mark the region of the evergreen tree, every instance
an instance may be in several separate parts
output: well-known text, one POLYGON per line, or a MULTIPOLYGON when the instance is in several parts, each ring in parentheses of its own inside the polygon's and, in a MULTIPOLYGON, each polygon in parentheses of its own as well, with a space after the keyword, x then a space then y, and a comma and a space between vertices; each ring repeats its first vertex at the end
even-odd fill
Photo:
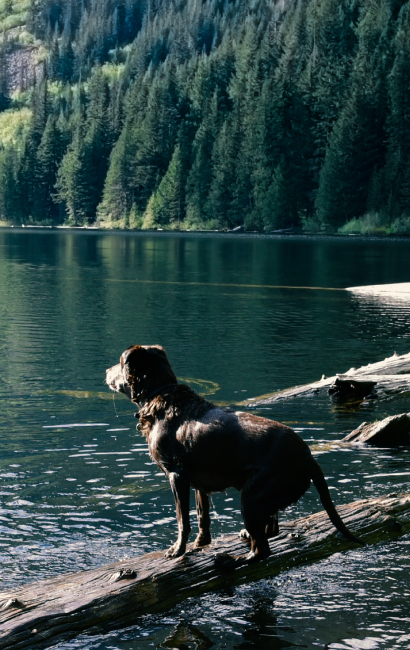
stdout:
POLYGON ((16 172, 18 156, 16 149, 13 147, 8 147, 0 150, 0 219, 11 222, 20 222, 22 215, 18 210, 17 196, 16 191, 16 172))
POLYGON ((235 176, 235 165, 238 152, 237 148, 238 144, 231 136, 236 124, 231 125, 227 120, 223 124, 215 141, 213 149, 211 161, 213 174, 205 210, 208 217, 217 221, 221 227, 233 228, 238 224, 233 221, 230 214, 230 210, 234 196, 235 176))
POLYGON ((81 130, 77 129, 74 138, 62 160, 57 176, 55 201, 63 204, 67 215, 67 222, 71 225, 82 225, 90 223, 95 215, 95 205, 93 201, 93 194, 92 187, 90 191, 89 177, 92 172, 92 159, 89 140, 82 138, 81 130))
POLYGON ((64 32, 59 47, 59 57, 58 64, 56 72, 56 78, 64 82, 68 82, 72 79, 74 71, 75 56, 73 51, 72 42, 70 37, 65 37, 64 32))
POLYGON ((185 193, 186 173, 183 155, 180 144, 177 143, 167 171, 160 183, 154 195, 154 199, 151 208, 155 225, 175 225, 179 227, 185 215, 185 193))
POLYGON ((8 68, 7 63, 6 53, 4 48, 1 48, 0 51, 0 113, 10 107, 10 99, 8 86, 7 73, 8 68))
POLYGON ((47 220, 58 221, 60 214, 57 206, 53 200, 53 197, 57 175, 58 166, 62 158, 62 153, 63 141, 54 116, 49 116, 41 141, 36 153, 35 174, 35 184, 33 194, 33 201, 32 216, 37 221, 47 220))
POLYGON ((218 98, 215 91, 212 98, 203 120, 195 135, 192 147, 192 154, 193 162, 187 180, 186 210, 189 221, 196 224, 206 221, 207 217, 206 209, 207 199, 212 181, 212 167, 211 163, 213 147, 218 133, 218 98))
POLYGON ((399 25, 394 42, 394 62, 388 80, 388 94, 390 105, 390 112, 388 120, 389 142, 389 147, 386 170, 388 211, 391 218, 396 218, 403 214, 410 215, 410 182, 409 178, 410 166, 410 64, 410 7, 407 2, 400 12, 398 20, 399 25))
POLYGON ((139 210, 144 210, 150 197, 157 188, 168 167, 174 147, 178 124, 178 116, 173 97, 173 82, 171 77, 167 76, 154 82, 149 95, 146 110, 142 120, 129 128, 130 138, 129 147, 136 156, 129 156, 131 166, 129 180, 129 184, 132 189, 135 203, 139 210))
POLYGON ((128 215, 131 209, 133 201, 133 194, 129 184, 128 172, 129 166, 128 154, 131 153, 128 146, 129 138, 128 128, 125 127, 120 136, 112 152, 104 187, 102 201, 98 208, 98 213, 99 219, 108 222, 118 221, 128 215))

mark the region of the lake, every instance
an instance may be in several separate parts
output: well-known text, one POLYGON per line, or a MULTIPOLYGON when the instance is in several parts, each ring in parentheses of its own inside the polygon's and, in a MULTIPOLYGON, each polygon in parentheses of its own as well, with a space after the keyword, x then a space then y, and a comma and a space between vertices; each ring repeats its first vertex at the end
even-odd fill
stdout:
MULTIPOLYGON (((105 369, 117 362, 122 351, 131 343, 164 345, 178 378, 219 404, 236 405, 247 399, 340 372, 410 350, 410 302, 356 295, 344 289, 352 286, 410 281, 410 240, 172 233, 133 233, 20 229, 0 230, 0 559, 2 588, 97 566, 170 546, 177 536, 173 499, 166 479, 150 461, 144 440, 135 429, 134 406, 122 396, 113 396, 104 384, 105 369)), ((212 648, 277 650, 282 648, 375 649, 410 647, 410 535, 395 542, 339 553, 312 566, 291 570, 277 577, 187 601, 162 615, 141 617, 128 629, 58 644, 58 650, 85 649, 212 648)), ((319 456, 336 505, 362 498, 408 490, 410 475, 410 449, 357 449, 332 450, 319 456)), ((356 410, 340 409, 328 397, 291 400, 260 408, 254 412, 292 425, 308 443, 337 440, 364 421, 410 411, 409 399, 364 404, 356 410)), ((239 494, 232 490, 213 496, 212 531, 214 535, 241 530, 239 494)), ((314 486, 298 503, 281 515, 281 520, 306 515, 322 509, 314 486)))

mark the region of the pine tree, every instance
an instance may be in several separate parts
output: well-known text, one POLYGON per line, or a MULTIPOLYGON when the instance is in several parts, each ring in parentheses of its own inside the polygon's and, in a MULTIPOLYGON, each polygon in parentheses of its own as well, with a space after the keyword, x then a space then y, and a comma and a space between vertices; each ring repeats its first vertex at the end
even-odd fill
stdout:
POLYGON ((155 225, 173 225, 179 227, 185 215, 185 194, 186 172, 182 150, 180 144, 177 143, 167 171, 160 183, 154 195, 154 199, 151 208, 155 225))
POLYGON ((60 214, 57 206, 53 199, 54 190, 57 177, 57 169, 62 157, 62 139, 54 116, 49 116, 41 141, 36 153, 35 174, 35 185, 33 195, 33 201, 32 216, 36 221, 49 220, 54 222, 58 221, 60 214))
POLYGON ((71 225, 82 225, 90 223, 95 216, 95 206, 93 202, 92 189, 90 193, 89 179, 92 169, 92 159, 89 141, 82 138, 81 130, 77 129, 74 138, 67 151, 60 165, 57 176, 55 200, 64 205, 67 216, 67 222, 71 225))
POLYGON ((7 60, 5 50, 6 49, 2 48, 0 50, 0 113, 10 107, 10 99, 8 86, 7 75, 7 60))
POLYGON ((206 205, 208 195, 212 181, 212 168, 211 161, 214 144, 217 137, 219 127, 218 114, 218 100, 217 93, 214 92, 203 120, 196 133, 192 147, 192 154, 193 162, 187 180, 186 210, 188 219, 190 223, 199 224, 207 220, 206 205))
POLYGON ((149 199, 158 186, 168 167, 173 151, 177 133, 178 117, 174 103, 172 83, 170 76, 163 79, 155 80, 151 89, 144 117, 141 122, 137 123, 130 131, 130 139, 129 146, 135 153, 135 157, 128 156, 131 164, 130 175, 130 181, 136 205, 139 210, 144 210, 149 199))
POLYGON ((16 149, 13 147, 8 147, 0 150, 0 219, 11 222, 19 222, 22 216, 18 209, 18 199, 16 189, 16 175, 18 156, 16 149))
POLYGON ((129 153, 128 142, 128 129, 124 128, 112 152, 104 187, 102 200, 98 208, 98 218, 107 223, 118 221, 122 219, 129 214, 133 201, 133 194, 128 181, 128 160, 127 153, 129 153))
POLYGON ((234 139, 230 123, 226 120, 223 124, 215 141, 213 149, 211 162, 212 166, 212 180, 205 209, 209 218, 217 221, 221 227, 232 228, 238 225, 232 219, 230 215, 230 209, 233 201, 235 180, 235 164, 237 157, 237 143, 234 139))
POLYGON ((407 2, 400 12, 398 20, 398 28, 394 43, 394 62, 388 80, 388 93, 390 104, 390 113, 388 121, 389 145, 386 170, 388 202, 388 211, 391 219, 396 218, 403 214, 410 215, 410 183, 409 179, 410 165, 410 66, 410 7, 407 2))

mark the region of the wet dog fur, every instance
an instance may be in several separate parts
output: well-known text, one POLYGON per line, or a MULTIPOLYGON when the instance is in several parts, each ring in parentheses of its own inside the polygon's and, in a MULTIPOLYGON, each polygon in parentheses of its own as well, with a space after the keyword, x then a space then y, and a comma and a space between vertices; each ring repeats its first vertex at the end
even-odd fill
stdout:
POLYGON ((150 456, 169 479, 175 501, 178 530, 177 540, 166 553, 167 558, 184 555, 190 530, 189 507, 190 486, 194 487, 199 531, 193 546, 201 547, 211 542, 208 494, 233 487, 240 491, 242 515, 246 529, 241 534, 250 540, 251 550, 244 561, 252 562, 267 558, 270 554, 268 539, 279 533, 277 513, 299 500, 313 481, 319 493, 322 503, 335 527, 350 541, 361 543, 346 527, 335 509, 322 470, 311 454, 309 447, 291 428, 274 421, 241 411, 233 412, 210 403, 186 385, 179 384, 163 348, 157 345, 145 346, 135 345, 124 351, 120 358, 120 363, 106 371, 106 382, 111 389, 125 394, 139 406, 139 428, 147 439, 150 456))

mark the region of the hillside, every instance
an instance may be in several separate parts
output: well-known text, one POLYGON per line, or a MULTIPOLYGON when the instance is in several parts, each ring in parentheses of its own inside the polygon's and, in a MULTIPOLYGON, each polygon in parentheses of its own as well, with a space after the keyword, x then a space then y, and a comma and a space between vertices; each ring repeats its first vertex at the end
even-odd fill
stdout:
POLYGON ((0 62, 0 217, 4 222, 85 225, 97 223, 108 227, 229 229, 244 224, 247 229, 264 231, 301 226, 306 231, 410 231, 410 3, 396 0, 108 0, 34 0, 25 5, 6 0, 0 7, 2 42, 0 62))

